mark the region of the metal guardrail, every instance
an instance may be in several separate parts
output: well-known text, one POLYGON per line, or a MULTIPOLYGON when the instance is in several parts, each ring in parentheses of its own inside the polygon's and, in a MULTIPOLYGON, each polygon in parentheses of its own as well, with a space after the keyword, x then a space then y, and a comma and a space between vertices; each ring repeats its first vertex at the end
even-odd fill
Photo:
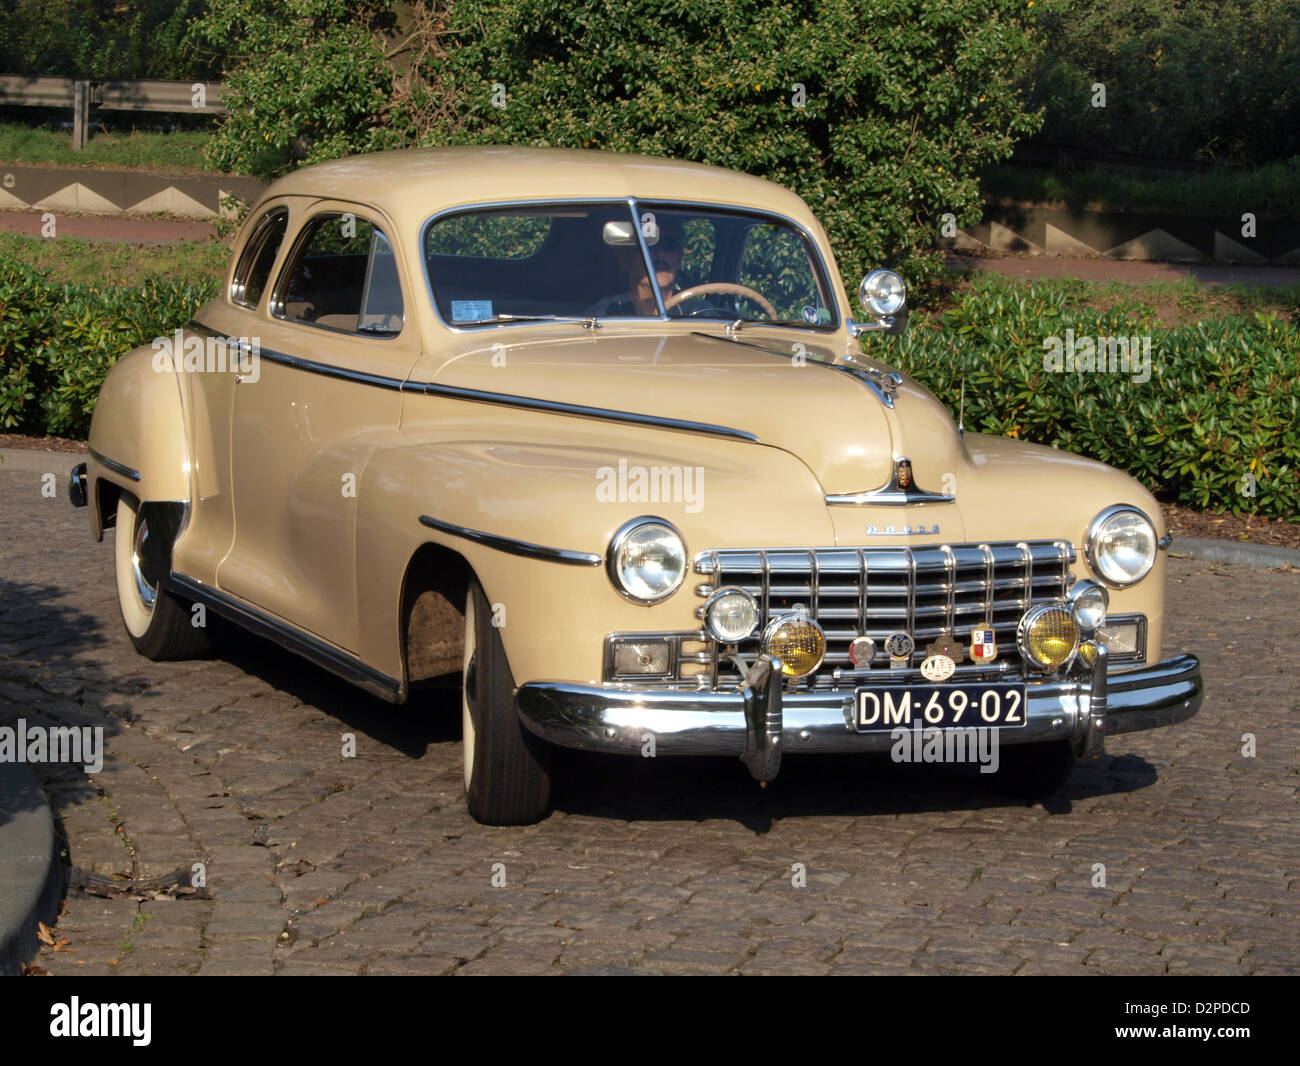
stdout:
POLYGON ((73 111, 73 149, 85 147, 89 129, 89 113, 91 106, 106 110, 181 113, 227 114, 222 102, 222 87, 220 82, 187 82, 154 80, 132 81, 93 81, 86 79, 0 75, 0 106, 70 107, 73 111))

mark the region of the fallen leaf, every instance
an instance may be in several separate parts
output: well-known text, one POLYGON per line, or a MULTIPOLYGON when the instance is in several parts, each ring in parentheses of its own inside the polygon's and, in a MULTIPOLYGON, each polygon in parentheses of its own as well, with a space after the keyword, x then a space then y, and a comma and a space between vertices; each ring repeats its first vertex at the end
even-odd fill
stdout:
POLYGON ((45 923, 38 921, 38 940, 42 943, 52 946, 56 943, 49 928, 45 923))
POLYGON ((66 952, 75 953, 77 949, 66 946, 69 942, 68 938, 65 937, 60 939, 58 943, 53 945, 53 950, 57 952, 66 952))

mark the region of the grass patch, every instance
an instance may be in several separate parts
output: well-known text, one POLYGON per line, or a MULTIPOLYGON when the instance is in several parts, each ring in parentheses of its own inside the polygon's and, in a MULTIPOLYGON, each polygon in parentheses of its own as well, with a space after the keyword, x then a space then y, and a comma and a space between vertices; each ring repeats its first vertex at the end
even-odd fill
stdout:
POLYGON ((212 136, 210 132, 180 130, 172 132, 141 131, 95 132, 84 150, 73 151, 69 132, 0 122, 0 162, 16 164, 74 166, 181 173, 210 173, 214 170, 204 162, 204 151, 212 136))
POLYGON ((164 276, 184 281, 222 280, 229 261, 230 249, 226 244, 213 241, 193 241, 168 244, 139 244, 116 241, 93 241, 72 237, 50 240, 21 235, 0 233, 0 256, 10 256, 48 275, 50 281, 133 286, 146 276, 164 276))
POLYGON ((1135 284, 1123 282, 1102 282, 1064 278, 1022 278, 975 270, 950 269, 925 295, 922 310, 938 314, 958 307, 974 289, 997 298, 1044 297, 1060 309, 1076 312, 1088 310, 1116 312, 1166 327, 1234 317, 1253 319, 1255 314, 1276 313, 1281 320, 1300 320, 1300 283, 1288 286, 1204 285, 1192 279, 1135 284))
POLYGON ((1218 210, 1229 215, 1249 211, 1259 215, 1300 220, 1300 155, 1286 162, 1269 164, 1253 169, 1219 168, 1199 174, 1180 174, 1163 171, 1143 171, 1087 166, 1068 173, 1002 165, 986 168, 979 176, 984 197, 1032 203, 1065 203, 1075 207, 1091 203, 1114 209, 1143 209, 1202 215, 1218 210))

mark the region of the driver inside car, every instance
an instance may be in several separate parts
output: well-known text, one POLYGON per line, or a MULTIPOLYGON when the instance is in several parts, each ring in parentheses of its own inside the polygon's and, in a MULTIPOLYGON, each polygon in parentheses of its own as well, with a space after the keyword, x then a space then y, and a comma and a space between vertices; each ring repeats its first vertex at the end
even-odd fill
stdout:
MULTIPOLYGON (((626 290, 605 297, 591 307, 589 314, 604 317, 639 316, 658 316, 658 309, 651 281, 647 274, 639 245, 633 244, 613 247, 618 265, 626 276, 626 290)), ((657 281, 665 298, 681 291, 676 281, 681 268, 685 242, 685 227, 681 220, 668 218, 661 220, 646 241, 657 281)), ((668 309, 669 317, 686 317, 709 306, 705 300, 693 298, 668 309)))

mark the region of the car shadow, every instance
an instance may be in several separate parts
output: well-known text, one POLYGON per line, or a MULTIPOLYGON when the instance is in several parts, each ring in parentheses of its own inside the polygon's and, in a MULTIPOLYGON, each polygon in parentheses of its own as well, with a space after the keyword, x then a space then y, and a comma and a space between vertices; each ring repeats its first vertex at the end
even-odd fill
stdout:
POLYGON ((398 707, 368 693, 278 645, 225 622, 214 633, 214 654, 224 661, 336 719, 352 729, 411 758, 421 758, 432 744, 458 742, 460 738, 460 679, 458 673, 414 684, 407 704, 398 707))
MULTIPOLYGON (((555 807, 568 813, 630 821, 730 819, 761 835, 782 819, 825 816, 853 817, 963 811, 1032 805, 1027 801, 998 794, 993 775, 981 775, 975 766, 898 764, 886 754, 812 755, 786 757, 776 780, 761 788, 737 759, 722 757, 642 758, 560 750, 554 768, 555 807)), ((1140 757, 1120 754, 1077 766, 1059 794, 1039 803, 1051 815, 1070 814, 1074 804, 1093 797, 1135 791, 1156 783, 1156 769, 1140 757)))
MULTIPOLYGON (((553 806, 564 813, 627 821, 732 819, 761 835, 780 819, 834 815, 861 816, 974 810, 1028 805, 1027 801, 999 795, 990 777, 969 766, 895 764, 885 755, 788 755, 776 780, 763 788, 753 781, 738 759, 726 757, 642 757, 599 754, 556 748, 553 752, 553 806)), ((414 685, 410 704, 396 708, 268 641, 232 626, 223 626, 214 641, 217 656, 409 758, 423 758, 433 745, 461 742, 459 674, 455 673, 414 685)), ((1142 789, 1156 782, 1156 770, 1137 756, 1119 755, 1076 766, 1065 788, 1040 804, 1049 814, 1068 814, 1081 799, 1142 789)))

